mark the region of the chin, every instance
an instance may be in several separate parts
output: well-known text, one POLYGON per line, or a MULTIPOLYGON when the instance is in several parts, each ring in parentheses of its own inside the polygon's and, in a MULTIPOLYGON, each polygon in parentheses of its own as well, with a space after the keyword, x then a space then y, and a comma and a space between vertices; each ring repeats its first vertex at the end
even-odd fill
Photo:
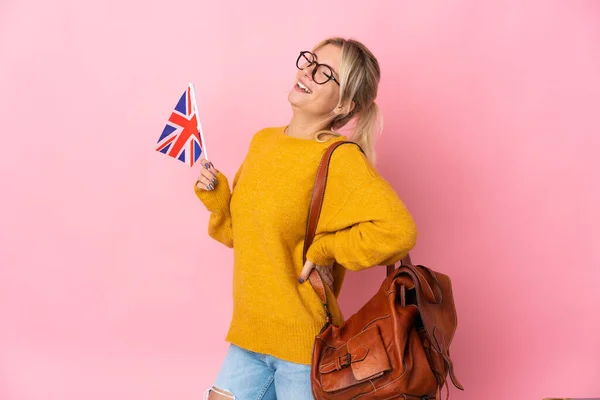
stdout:
POLYGON ((290 104, 294 107, 294 106, 299 107, 305 102, 301 101, 304 100, 298 96, 298 92, 297 94, 293 89, 289 92, 288 96, 288 100, 290 104))

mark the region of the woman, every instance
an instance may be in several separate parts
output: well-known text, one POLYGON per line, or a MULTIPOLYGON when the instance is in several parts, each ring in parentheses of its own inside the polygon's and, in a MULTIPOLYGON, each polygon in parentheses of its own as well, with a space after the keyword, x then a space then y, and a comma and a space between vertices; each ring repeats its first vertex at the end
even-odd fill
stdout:
POLYGON ((325 322, 325 312, 310 283, 304 283, 315 267, 328 285, 333 323, 340 324, 343 320, 337 301, 346 269, 355 270, 398 262, 416 243, 416 229, 413 219, 390 185, 372 167, 374 138, 379 110, 375 102, 380 75, 378 62, 371 52, 360 42, 338 38, 324 40, 310 52, 301 52, 297 62, 296 82, 288 97, 294 115, 286 127, 264 129, 253 136, 246 158, 235 177, 231 192, 227 179, 205 160, 195 187, 196 194, 210 212, 209 233, 211 237, 234 249, 233 314, 227 339, 231 344, 215 383, 207 392, 208 399, 311 399, 310 366, 313 341, 325 322), (334 131, 346 125, 351 119, 356 121, 351 138, 364 149, 366 157, 357 146, 344 145, 335 152, 331 161, 326 192, 315 239, 307 254, 307 262, 302 264, 303 242, 311 193, 319 162, 326 148, 336 141, 347 139, 334 131))

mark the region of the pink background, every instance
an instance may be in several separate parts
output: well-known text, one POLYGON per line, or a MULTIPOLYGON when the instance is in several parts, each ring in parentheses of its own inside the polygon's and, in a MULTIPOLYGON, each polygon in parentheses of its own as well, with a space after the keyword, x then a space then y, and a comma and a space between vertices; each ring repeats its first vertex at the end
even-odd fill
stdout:
MULTIPOLYGON (((195 83, 211 161, 231 178, 241 161, 252 134, 261 127, 286 124, 291 113, 286 96, 294 80, 296 53, 335 33, 358 38, 370 46, 381 61, 383 76, 379 100, 386 118, 385 131, 378 144, 381 173, 392 182, 413 213, 421 232, 413 260, 452 276, 460 324, 451 351, 466 392, 451 391, 454 399, 540 399, 545 396, 600 397, 600 255, 597 230, 600 225, 600 1, 310 1, 287 3, 280 1, 57 1, 5 0, 0 3, 0 120, 2 128, 0 243, 0 400, 199 399, 214 377, 227 347, 224 339, 230 316, 231 251, 206 237, 207 213, 191 191, 197 171, 153 151, 155 142, 171 110, 189 80, 195 83)), ((377 289, 384 270, 378 269, 350 275, 341 300, 349 315, 377 289)))

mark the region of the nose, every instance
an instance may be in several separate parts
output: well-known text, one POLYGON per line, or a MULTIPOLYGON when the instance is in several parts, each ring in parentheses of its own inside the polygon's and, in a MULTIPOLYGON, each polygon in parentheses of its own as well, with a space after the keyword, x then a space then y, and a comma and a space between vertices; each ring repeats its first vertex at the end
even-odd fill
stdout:
POLYGON ((314 64, 310 66, 303 69, 305 79, 306 79, 312 82, 313 80, 313 72, 315 67, 316 69, 316 66, 314 64))

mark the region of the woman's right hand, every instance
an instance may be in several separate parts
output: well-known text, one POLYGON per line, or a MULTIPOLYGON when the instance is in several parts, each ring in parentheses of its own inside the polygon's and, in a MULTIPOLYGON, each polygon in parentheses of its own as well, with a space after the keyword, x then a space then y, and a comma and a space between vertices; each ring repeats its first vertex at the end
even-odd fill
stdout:
POLYGON ((216 176, 220 173, 214 167, 212 163, 202 157, 199 161, 200 165, 201 165, 200 174, 196 183, 196 187, 200 189, 205 190, 212 191, 215 187, 217 183, 217 179, 216 176))

